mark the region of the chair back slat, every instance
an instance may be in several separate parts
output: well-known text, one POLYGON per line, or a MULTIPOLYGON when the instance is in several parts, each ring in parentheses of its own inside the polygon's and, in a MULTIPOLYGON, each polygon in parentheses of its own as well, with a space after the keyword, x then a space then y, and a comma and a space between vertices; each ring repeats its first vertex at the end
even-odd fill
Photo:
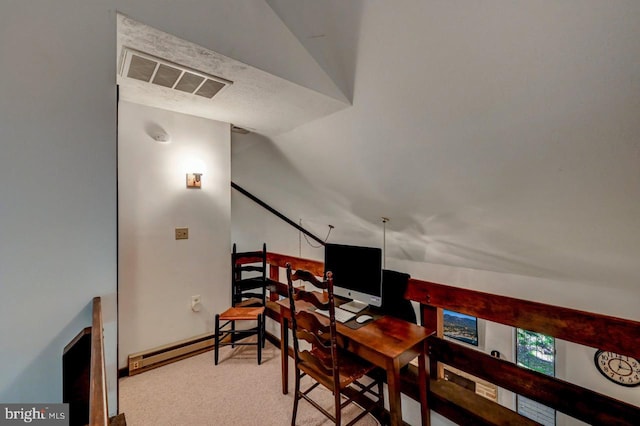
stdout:
POLYGON ((301 332, 304 331, 313 336, 312 340, 305 338, 307 340, 311 343, 315 343, 317 341, 322 342, 326 342, 330 336, 330 326, 321 323, 317 316, 309 312, 303 311, 298 312, 296 317, 297 325, 297 330, 301 332))
POLYGON ((294 290, 296 300, 300 301, 304 301, 311 304, 314 308, 318 309, 329 310, 328 304, 328 300, 320 300, 317 295, 312 292, 307 291, 302 289, 298 289, 297 291, 294 290))
POLYGON ((261 273, 265 271, 265 268, 261 266, 251 265, 247 265, 243 266, 239 265, 237 266, 236 267, 236 272, 259 272, 261 273))
POLYGON ((238 259, 238 263, 242 264, 247 263, 256 263, 262 261, 263 253, 262 251, 253 251, 251 252, 236 252, 235 255, 238 259))
POLYGON ((330 340, 323 339, 319 336, 313 333, 304 330, 297 332, 296 337, 300 340, 304 340, 313 346, 316 350, 320 351, 325 352, 330 356, 331 347, 330 340))
POLYGON ((333 377, 333 373, 332 360, 330 355, 325 357, 321 357, 316 354, 312 354, 307 350, 300 352, 299 357, 304 363, 307 369, 312 369, 324 375, 323 382, 331 381, 333 377))

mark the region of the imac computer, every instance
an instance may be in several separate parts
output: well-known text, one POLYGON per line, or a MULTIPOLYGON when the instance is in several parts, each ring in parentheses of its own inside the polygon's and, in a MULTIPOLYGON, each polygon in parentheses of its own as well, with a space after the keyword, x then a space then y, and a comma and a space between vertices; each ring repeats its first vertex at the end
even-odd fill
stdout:
POLYGON ((325 248, 325 274, 329 271, 333 272, 334 294, 351 300, 351 302, 340 305, 342 309, 357 313, 369 306, 381 307, 382 301, 382 250, 378 248, 354 246, 349 245, 326 243, 325 248))

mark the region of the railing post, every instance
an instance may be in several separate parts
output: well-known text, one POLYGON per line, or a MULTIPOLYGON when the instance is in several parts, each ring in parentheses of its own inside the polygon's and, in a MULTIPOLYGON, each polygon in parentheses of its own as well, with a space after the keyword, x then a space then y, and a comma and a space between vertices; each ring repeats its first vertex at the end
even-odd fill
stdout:
MULTIPOLYGON (((436 359, 429 354, 428 339, 425 343, 425 357, 428 357, 428 366, 424 359, 419 365, 419 382, 421 397, 427 401, 423 406, 422 411, 422 425, 430 425, 430 405, 428 399, 431 377, 438 378, 438 373, 437 369, 438 363, 436 359), (423 391, 425 396, 421 396, 423 391)), ((437 334, 442 332, 442 325, 441 323, 442 317, 439 313, 437 308, 432 306, 427 305, 420 303, 420 310, 421 325, 426 328, 431 333, 437 334)))
POLYGON ((107 385, 106 370, 104 354, 103 327, 101 301, 101 297, 93 297, 92 331, 90 383, 89 407, 89 425, 94 426, 108 426, 107 385))
MULTIPOLYGON (((269 276, 270 280, 277 282, 280 282, 279 277, 279 266, 275 265, 269 265, 269 276)), ((275 292, 270 292, 270 295, 269 300, 272 301, 277 301, 279 298, 277 291, 275 292)))

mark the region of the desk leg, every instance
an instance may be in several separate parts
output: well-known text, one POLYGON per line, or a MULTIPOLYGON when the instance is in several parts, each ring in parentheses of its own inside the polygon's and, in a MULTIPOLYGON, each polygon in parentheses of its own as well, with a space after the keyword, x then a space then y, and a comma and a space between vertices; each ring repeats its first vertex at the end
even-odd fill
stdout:
POLYGON ((281 343, 280 347, 281 351, 281 360, 282 382, 282 390, 283 394, 288 394, 288 327, 288 320, 282 316, 281 321, 281 337, 280 341, 281 343))
POLYGON ((387 372, 387 381, 390 413, 391 419, 391 425, 402 425, 401 393, 400 392, 400 380, 399 376, 400 366, 398 359, 389 360, 386 370, 387 372))
POLYGON ((423 351, 419 357, 419 390, 421 413, 422 422, 422 426, 430 426, 430 410, 428 404, 427 397, 429 382, 428 383, 429 378, 426 372, 426 362, 427 344, 425 339, 423 351))

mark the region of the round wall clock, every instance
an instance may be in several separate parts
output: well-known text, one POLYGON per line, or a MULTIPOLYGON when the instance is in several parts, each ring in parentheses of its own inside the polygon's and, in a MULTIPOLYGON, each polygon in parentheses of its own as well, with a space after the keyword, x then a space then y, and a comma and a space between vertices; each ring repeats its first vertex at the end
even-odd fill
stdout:
POLYGON ((631 387, 640 385, 640 361, 634 358, 607 351, 599 350, 595 353, 594 360, 596 367, 600 373, 613 382, 620 385, 631 387))

